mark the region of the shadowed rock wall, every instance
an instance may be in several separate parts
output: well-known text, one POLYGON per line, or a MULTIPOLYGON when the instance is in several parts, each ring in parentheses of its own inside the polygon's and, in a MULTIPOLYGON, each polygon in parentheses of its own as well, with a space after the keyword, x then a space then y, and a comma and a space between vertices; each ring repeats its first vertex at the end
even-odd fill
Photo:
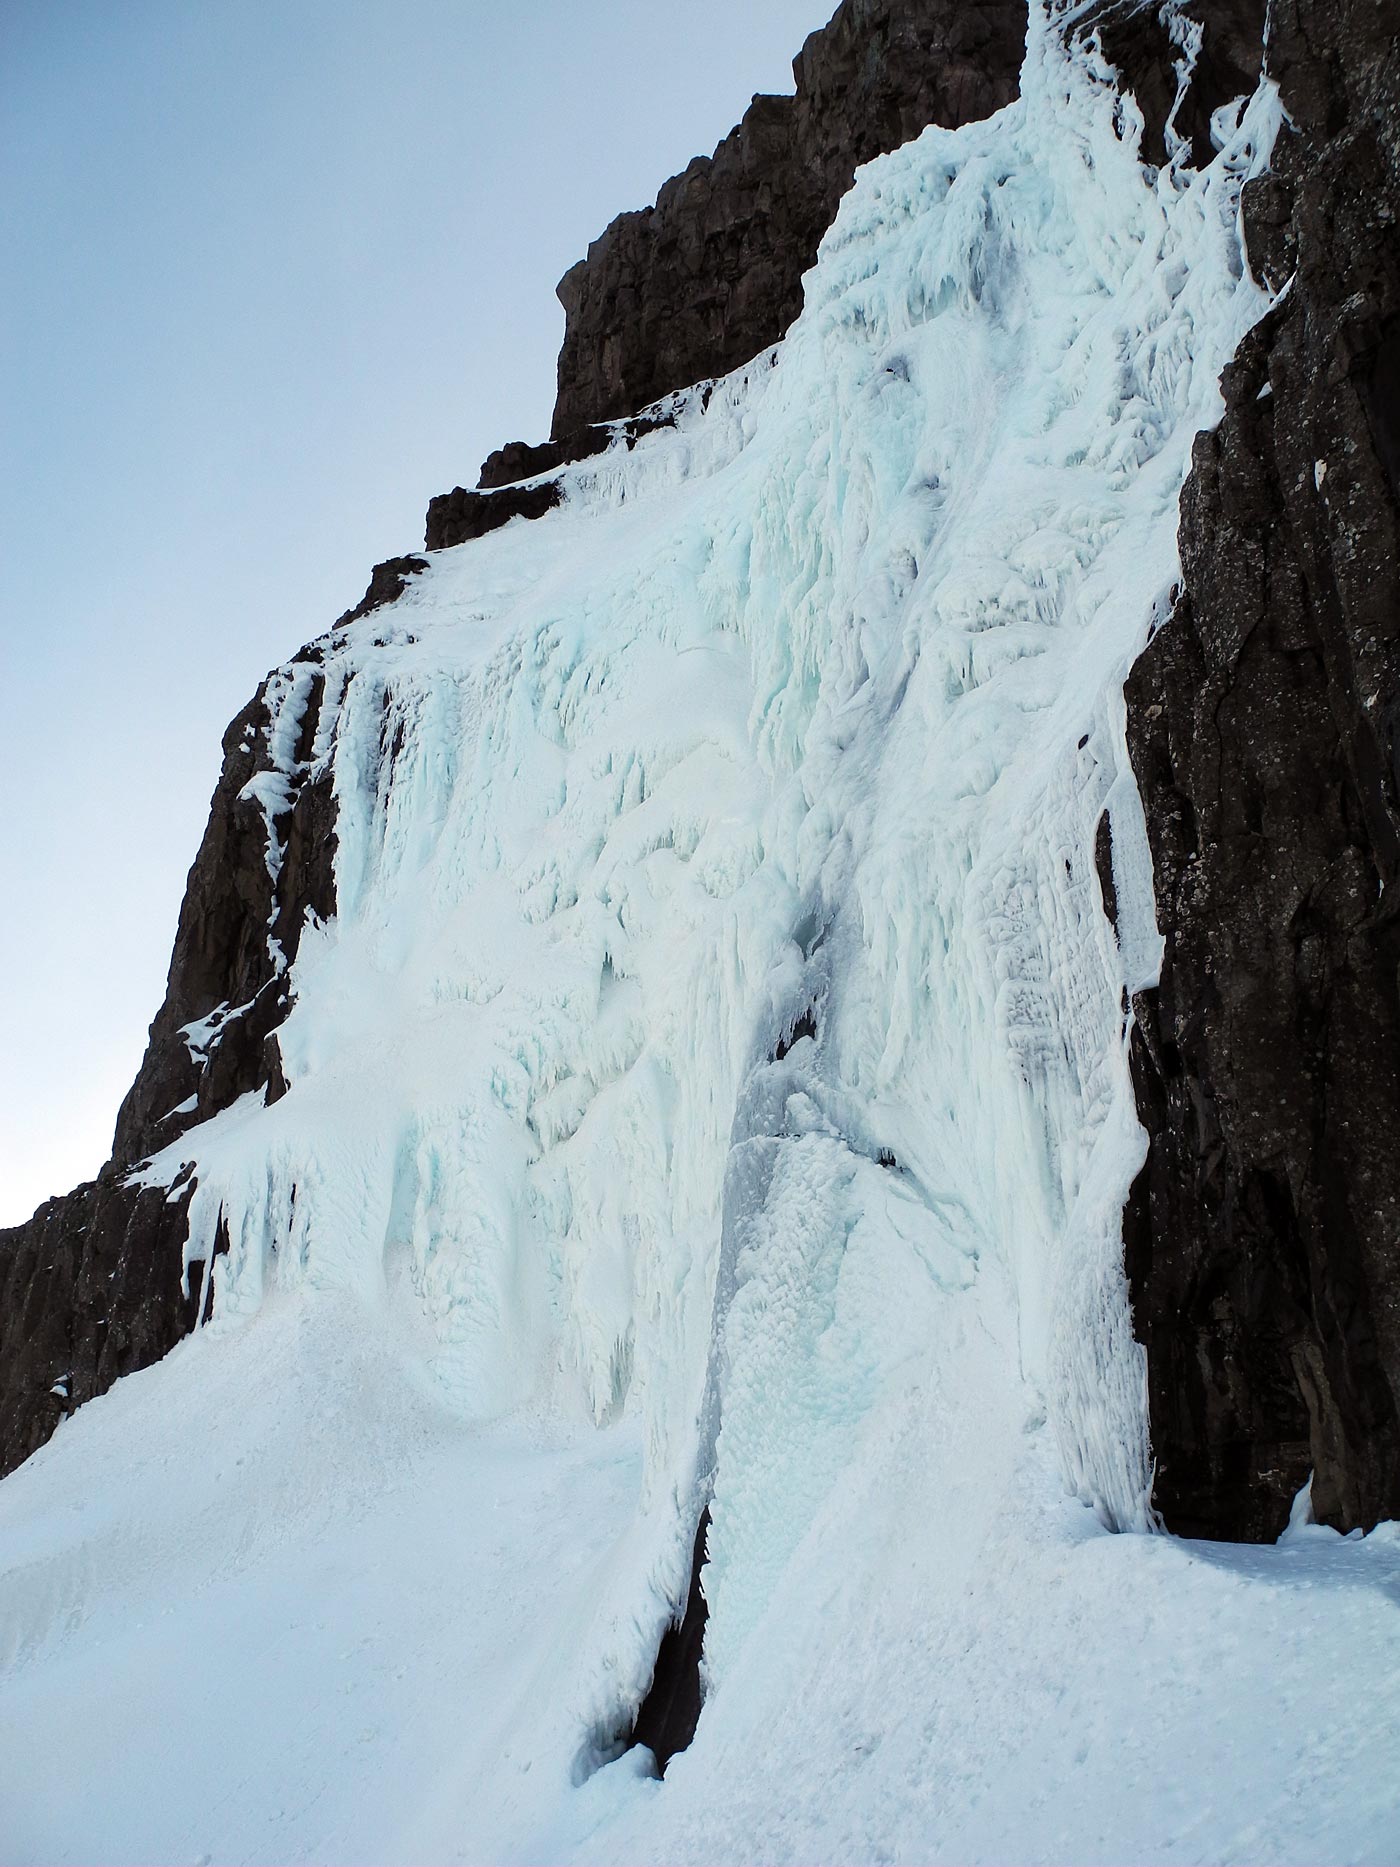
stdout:
POLYGON ((1227 412, 1217 432, 1200 436, 1181 512, 1181 597, 1128 682, 1130 750, 1146 808, 1166 957, 1159 989, 1138 996, 1131 1062, 1150 1151, 1126 1215, 1127 1264, 1138 1331, 1147 1349, 1157 1505, 1172 1530, 1218 1537, 1275 1537, 1310 1470, 1317 1515, 1343 1528, 1400 1514, 1400 1006, 1400 796, 1396 736, 1400 713, 1400 45, 1400 9, 1363 0, 1272 0, 1267 62, 1290 116, 1270 175, 1247 189, 1244 219, 1255 274, 1290 290, 1224 373, 1227 412))
POLYGON ((756 96, 741 122, 709 157, 699 157, 661 189, 654 206, 617 217, 557 287, 567 315, 552 430, 555 436, 639 410, 667 392, 730 372, 778 341, 801 309, 801 279, 859 164, 900 145, 932 122, 951 128, 989 115, 1016 97, 1026 29, 1025 0, 844 0, 827 26, 809 37, 794 63, 795 97, 756 96))

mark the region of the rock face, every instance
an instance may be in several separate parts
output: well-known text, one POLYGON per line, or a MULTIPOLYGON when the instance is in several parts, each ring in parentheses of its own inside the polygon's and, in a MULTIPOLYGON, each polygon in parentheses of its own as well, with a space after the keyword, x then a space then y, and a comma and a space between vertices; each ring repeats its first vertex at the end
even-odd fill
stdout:
POLYGON ((730 372, 781 338, 801 307, 801 279, 858 165, 900 145, 931 122, 954 127, 989 115, 1016 97, 1026 29, 1025 0, 844 0, 827 27, 811 35, 794 63, 795 97, 756 96, 741 122, 708 158, 699 157, 662 188, 654 206, 616 218, 557 288, 567 316, 552 431, 557 438, 590 423, 630 414, 671 390, 730 372))
POLYGON ((1150 1150, 1124 1228, 1136 1324, 1147 1349, 1157 1505, 1172 1530, 1218 1537, 1275 1537, 1311 1470, 1317 1516, 1342 1528, 1400 1514, 1400 891, 1400 788, 1396 736, 1400 715, 1400 13, 1373 0, 1272 0, 1267 60, 1290 117, 1270 176, 1246 192, 1245 229, 1254 272, 1288 293, 1245 343, 1223 380, 1228 411, 1217 432, 1200 436, 1181 514, 1182 593, 1128 682, 1130 748, 1147 812, 1165 961, 1159 988, 1137 998, 1132 1070, 1150 1150))
POLYGON ((707 1557, 710 1516, 708 1506, 702 1513, 694 1543, 690 1582, 685 1604, 677 1620, 663 1632, 649 1688, 636 1712, 628 1743, 650 1749, 663 1776, 672 1757, 688 1747, 694 1736, 703 1702, 701 1670, 704 1637, 708 1613, 700 1575, 707 1557))
MULTIPOLYGON (((180 1272, 190 1181, 170 1192, 128 1185, 131 1167, 250 1091, 263 1089, 272 1100, 284 1089, 274 1033, 288 1006, 285 980, 308 910, 327 918, 334 910, 334 817, 329 781, 293 777, 277 800, 277 874, 269 864, 269 821, 255 781, 273 774, 267 695, 272 676, 224 734, 224 760, 203 842, 188 876, 164 1002, 153 1023, 142 1068, 118 1115, 112 1157, 95 1181, 44 1204, 26 1224, 0 1232, 0 1472, 11 1469, 41 1445, 64 1415, 121 1376, 160 1358, 197 1322, 201 1283, 197 1267, 186 1298, 180 1272)), ((319 676, 312 675, 295 755, 299 768, 308 761, 320 702, 319 676)), ((290 666, 306 667, 320 658, 313 645, 290 666)))
POLYGON ((378 608, 397 600, 407 586, 409 579, 427 568, 427 559, 411 555, 390 559, 374 566, 366 592, 360 602, 342 614, 334 626, 341 628, 378 608))
POLYGON ((456 546, 485 535, 517 517, 534 520, 559 503, 561 495, 557 482, 547 479, 520 486, 509 486, 497 491, 472 491, 460 487, 430 500, 425 527, 425 546, 430 551, 456 546))

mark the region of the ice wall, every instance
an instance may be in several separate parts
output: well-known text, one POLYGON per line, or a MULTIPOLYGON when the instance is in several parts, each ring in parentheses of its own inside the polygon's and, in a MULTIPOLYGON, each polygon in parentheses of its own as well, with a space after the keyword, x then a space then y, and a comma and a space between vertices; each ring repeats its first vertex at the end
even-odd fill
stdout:
MULTIPOLYGON (((560 509, 434 557, 399 601, 328 638, 314 742, 305 748, 306 669, 290 666, 268 733, 287 776, 331 772, 338 814, 337 918, 305 931, 292 973, 296 1006, 278 1036, 288 1093, 270 1107, 250 1096, 141 1169, 157 1185, 196 1162, 187 1260, 216 1263, 212 1330, 236 1329, 275 1287, 356 1292, 372 1315, 405 1299, 429 1321, 433 1373, 471 1418, 534 1406, 641 1424, 646 1446, 637 1570, 595 1716, 602 1735, 645 1685, 656 1627, 679 1595, 701 1499, 711 1501, 707 1673, 721 1688, 836 1488, 905 1473, 971 1520, 1006 1494, 1026 1435, 1048 1428, 1065 1484, 1115 1527, 1145 1526, 1148 1461, 1142 1374, 1121 1266, 1121 1205, 1143 1152, 1125 1058, 1126 992, 1153 977, 1158 958, 1145 839, 1123 746, 1122 683, 1176 577, 1176 508, 1194 433, 1218 417, 1217 374, 1265 303, 1240 260, 1238 189, 1266 163, 1278 119, 1272 87, 1217 119, 1220 149, 1207 171, 1140 164, 1135 106, 1033 6, 1021 99, 985 123, 922 137, 861 171, 807 279, 804 314, 776 352, 678 405, 677 427, 568 471, 560 509), (1093 848, 1104 810, 1113 814, 1117 933, 1104 912, 1093 848)), ((262 785, 274 864, 283 791, 262 785)))

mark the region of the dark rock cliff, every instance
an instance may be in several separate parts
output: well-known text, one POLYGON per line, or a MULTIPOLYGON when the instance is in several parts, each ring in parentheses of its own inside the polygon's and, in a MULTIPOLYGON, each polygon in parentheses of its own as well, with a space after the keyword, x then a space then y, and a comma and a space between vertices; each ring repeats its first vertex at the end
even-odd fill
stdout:
POLYGON ((512 442, 484 462, 476 494, 459 487, 431 503, 427 548, 462 542, 519 516, 536 517, 558 497, 548 483, 503 493, 498 490, 602 451, 623 419, 629 445, 645 427, 631 418, 665 395, 736 370, 779 340, 802 308, 802 280, 857 166, 902 144, 931 122, 952 127, 987 116, 1015 98, 1025 40, 1026 0, 843 0, 826 27, 810 36, 794 63, 795 95, 758 97, 711 157, 698 157, 662 187, 654 206, 617 216, 557 287, 567 315, 550 441, 534 446, 512 442))
MULTIPOLYGON (((196 1322, 201 1278, 191 1279, 189 1298, 182 1295, 181 1270, 189 1180, 167 1192, 128 1185, 131 1167, 251 1090, 275 1099, 283 1087, 274 1031, 288 1007, 284 967, 293 960, 308 911, 327 918, 333 911, 334 817, 329 781, 308 772, 320 698, 320 676, 312 674, 277 834, 281 858, 275 879, 268 864, 268 821, 248 782, 272 770, 267 683, 225 732, 223 765, 202 844, 190 871, 173 950, 165 1000, 151 1027, 145 1059, 118 1115, 111 1159, 95 1181, 42 1205, 27 1223, 0 1232, 0 1472, 11 1469, 45 1441, 66 1414, 123 1375, 162 1357, 196 1322)), ((320 660, 314 644, 289 665, 305 667, 320 660)))
POLYGON ((670 423, 674 417, 662 406, 622 420, 590 424, 537 445, 513 441, 491 453, 481 467, 476 491, 457 487, 430 500, 426 516, 425 545, 428 550, 447 548, 483 536, 517 517, 536 519, 561 502, 561 489, 556 476, 564 466, 597 456, 613 445, 624 445, 630 450, 642 436, 670 423))
POLYGON ((590 423, 631 414, 671 390, 730 372, 781 338, 801 307, 801 279, 858 165, 901 144, 931 122, 952 127, 990 115, 1016 96, 1026 28, 1025 0, 844 0, 827 26, 810 36, 794 63, 795 96, 756 96, 741 122, 708 158, 699 157, 662 188, 654 206, 616 218, 557 288, 567 314, 552 431, 557 438, 590 423))
POLYGON ((1400 788, 1396 736, 1400 715, 1400 9, 1366 0, 1272 0, 1266 61, 1290 114, 1271 175, 1248 189, 1243 219, 1254 272, 1288 291, 1225 372, 1226 414, 1217 432, 1200 436, 1181 511, 1181 597, 1129 680, 1129 746, 1146 807, 1166 957, 1159 988, 1137 997, 1132 1070, 1150 1151, 1126 1215, 1127 1264, 1138 1331, 1147 1349, 1157 1505, 1171 1529, 1217 1537, 1274 1537, 1311 1470, 1316 1514, 1342 1528, 1400 1514, 1400 891, 1400 788))

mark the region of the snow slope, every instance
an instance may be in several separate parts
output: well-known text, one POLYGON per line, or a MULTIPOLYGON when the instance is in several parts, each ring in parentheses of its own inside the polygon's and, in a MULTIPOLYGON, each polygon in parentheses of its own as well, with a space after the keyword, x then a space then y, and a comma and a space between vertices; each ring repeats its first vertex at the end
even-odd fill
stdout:
POLYGON ((912 1400, 860 1474, 833 1488, 765 1621, 704 1711, 696 1740, 656 1785, 629 1756, 578 1782, 579 1711, 607 1665, 616 1605, 640 1586, 633 1531, 642 1456, 637 1431, 528 1415, 491 1428, 467 1426, 423 1374, 418 1326, 402 1289, 370 1318, 349 1297, 275 1297, 253 1327, 190 1339, 158 1367, 118 1383, 0 1488, 3 1630, 0 1652, 0 1858, 7 1862, 658 1860, 1393 1861, 1400 1706, 1400 1541, 1390 1529, 1348 1542, 1316 1527, 1268 1550, 1109 1534, 1058 1486, 1042 1432, 1023 1435, 1013 1483, 993 1491, 974 1470, 936 1488, 941 1393, 912 1400))
MULTIPOLYGON (((212 1323, 163 1363, 86 1408, 0 1490, 10 1662, 1 1692, 0 1848, 17 1859, 1391 1859, 1400 1840, 1400 1545, 1388 1529, 1347 1543, 1303 1522, 1276 1551, 1189 1546, 1150 1533, 1143 1373, 1121 1268, 1120 1208, 1142 1153, 1125 1056, 1125 997, 1158 963, 1146 843, 1123 744, 1121 684, 1174 580, 1176 507, 1194 433, 1218 416, 1217 372, 1265 303, 1240 263, 1238 188, 1267 162, 1278 116, 1272 87, 1218 121, 1222 149, 1206 173, 1138 164, 1136 110, 1032 8, 1022 99, 988 123, 924 136, 861 172, 808 278, 804 315, 772 357, 674 405, 677 426, 569 471, 562 509, 436 556, 397 604, 345 629, 277 679, 269 744, 289 772, 314 681, 325 679, 309 766, 331 769, 338 809, 337 919, 302 938, 281 1046, 290 1092, 270 1108, 251 1096, 142 1169, 158 1185, 197 1161, 188 1261, 202 1271, 224 1220, 212 1323), (709 1503, 707 1702, 695 1743, 658 1784, 620 1744, 687 1576, 695 1522, 709 1503), (1104 808, 1113 818, 1117 935, 1103 913, 1092 847, 1104 808)), ((260 784, 275 867, 283 787, 260 784)))

